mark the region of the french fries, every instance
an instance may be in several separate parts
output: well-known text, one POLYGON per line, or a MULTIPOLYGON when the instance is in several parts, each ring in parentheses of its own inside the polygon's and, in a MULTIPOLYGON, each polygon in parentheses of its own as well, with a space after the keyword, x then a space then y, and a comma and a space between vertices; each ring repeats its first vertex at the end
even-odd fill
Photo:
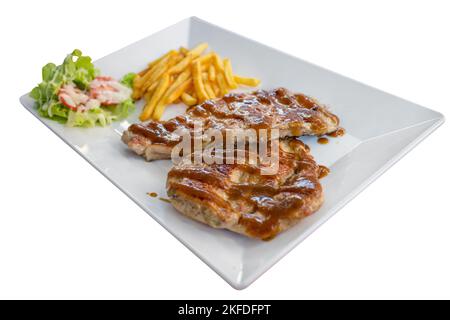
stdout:
POLYGON ((190 55, 194 58, 198 57, 207 49, 208 45, 207 43, 202 43, 198 45, 193 49, 188 52, 188 55, 190 55))
POLYGON ((215 82, 216 80, 216 73, 214 65, 212 65, 214 64, 210 65, 208 72, 208 77, 211 82, 215 82))
POLYGON ((140 116, 140 120, 143 121, 148 120, 151 116, 157 104, 163 95, 167 88, 169 84, 169 75, 165 74, 161 79, 158 84, 155 91, 151 97, 150 101, 145 106, 143 111, 140 116))
POLYGON ((179 85, 180 87, 180 85, 191 77, 191 71, 192 70, 188 69, 178 75, 176 79, 171 85, 167 91, 168 91, 168 95, 169 94, 176 90, 179 85))
POLYGON ((181 99, 187 106, 191 106, 196 104, 197 103, 197 99, 186 92, 185 92, 181 94, 181 99))
POLYGON ((192 60, 192 56, 188 55, 179 62, 174 66, 169 69, 169 74, 174 74, 179 73, 183 71, 187 68, 188 68, 192 60))
POLYGON ((231 89, 236 89, 237 87, 237 85, 234 79, 232 71, 231 63, 229 59, 228 58, 223 60, 225 77, 226 81, 228 85, 231 89))
POLYGON ((193 76, 194 86, 196 92, 200 103, 204 101, 209 99, 209 97, 205 90, 204 83, 202 77, 202 75, 200 61, 197 61, 197 62, 193 64, 192 69, 193 76))
POLYGON ((260 84, 260 80, 255 78, 247 78, 236 75, 234 75, 234 81, 238 84, 254 87, 258 86, 260 84))
POLYGON ((204 82, 205 90, 207 94, 210 99, 215 99, 216 97, 216 96, 213 89, 208 80, 207 80, 204 82))
POLYGON ((188 49, 184 47, 180 47, 179 52, 185 56, 187 55, 189 51, 188 49))
POLYGON ((140 117, 141 122, 151 119, 159 120, 163 114, 166 106, 173 103, 181 102, 188 106, 193 106, 209 99, 221 98, 231 90, 235 89, 240 85, 256 87, 261 82, 257 79, 244 77, 233 74, 231 62, 228 58, 223 59, 215 52, 204 53, 208 47, 208 43, 201 43, 190 50, 180 46, 179 50, 171 50, 148 64, 146 68, 138 73, 133 82, 133 99, 137 100, 144 98, 146 102, 140 117))
POLYGON ((185 81, 180 85, 176 88, 170 93, 165 101, 168 104, 170 104, 174 102, 179 98, 180 98, 183 93, 192 85, 192 79, 188 79, 185 81))
POLYGON ((215 67, 218 72, 224 72, 224 67, 222 59, 215 53, 213 53, 213 63, 215 67))
POLYGON ((212 88, 216 97, 219 96, 220 96, 220 89, 218 85, 216 84, 218 83, 212 82, 212 88))
POLYGON ((217 81, 219 89, 220 94, 221 96, 225 95, 228 91, 227 82, 226 84, 225 78, 223 73, 218 73, 217 76, 217 81))

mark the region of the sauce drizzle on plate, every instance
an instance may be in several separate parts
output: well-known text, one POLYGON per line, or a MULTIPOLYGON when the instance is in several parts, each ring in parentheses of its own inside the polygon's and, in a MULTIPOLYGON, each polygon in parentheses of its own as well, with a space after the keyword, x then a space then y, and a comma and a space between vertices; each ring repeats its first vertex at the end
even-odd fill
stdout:
POLYGON ((344 128, 340 127, 338 129, 332 132, 327 134, 327 136, 334 137, 339 137, 343 136, 346 132, 344 128))
POLYGON ((317 142, 320 144, 328 144, 329 140, 329 139, 325 137, 322 137, 318 138, 317 142))

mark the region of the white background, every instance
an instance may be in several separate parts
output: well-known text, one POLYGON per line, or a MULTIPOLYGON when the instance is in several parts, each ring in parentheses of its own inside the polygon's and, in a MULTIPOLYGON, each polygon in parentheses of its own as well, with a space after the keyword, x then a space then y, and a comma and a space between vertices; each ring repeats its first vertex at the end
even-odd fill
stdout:
POLYGON ((0 152, 0 298, 177 298, 181 299, 338 298, 450 298, 450 284, 449 125, 445 124, 252 285, 243 291, 234 290, 86 162, 41 124, 19 104, 18 98, 39 82, 41 66, 50 61, 58 62, 75 47, 97 59, 189 16, 194 15, 309 61, 448 115, 450 75, 450 7, 447 1, 266 1, 154 1, 41 1, 2 1, 0 12, 1 47, 0 58, 2 148, 0 152))

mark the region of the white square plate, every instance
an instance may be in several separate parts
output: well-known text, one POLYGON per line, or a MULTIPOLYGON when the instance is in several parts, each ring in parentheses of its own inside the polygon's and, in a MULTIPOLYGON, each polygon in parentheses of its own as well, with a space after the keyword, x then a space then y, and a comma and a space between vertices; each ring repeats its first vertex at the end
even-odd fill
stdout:
MULTIPOLYGON (((424 138, 444 122, 441 114, 383 92, 283 53, 276 50, 193 17, 185 20, 99 60, 94 63, 105 74, 118 78, 131 71, 136 72, 144 68, 149 60, 180 46, 192 47, 201 42, 208 42, 211 48, 223 56, 232 58, 234 68, 239 74, 255 76, 262 80, 262 88, 272 88, 281 86, 316 97, 338 115, 347 131, 344 137, 333 139, 326 145, 318 145, 315 138, 305 138, 318 162, 331 168, 331 174, 322 180, 325 192, 325 203, 319 211, 269 242, 254 240, 223 230, 216 230, 186 218, 174 210, 170 204, 148 196, 146 192, 155 192, 165 197, 166 174, 171 166, 171 161, 156 161, 149 163, 129 151, 120 139, 121 132, 137 119, 137 112, 126 121, 114 124, 110 127, 86 129, 72 128, 39 117, 33 107, 33 102, 26 94, 20 98, 22 104, 50 129, 83 157, 213 269, 233 287, 239 289, 245 288, 291 250, 424 138)), ((165 119, 183 110, 182 106, 170 106, 166 112, 165 119)))

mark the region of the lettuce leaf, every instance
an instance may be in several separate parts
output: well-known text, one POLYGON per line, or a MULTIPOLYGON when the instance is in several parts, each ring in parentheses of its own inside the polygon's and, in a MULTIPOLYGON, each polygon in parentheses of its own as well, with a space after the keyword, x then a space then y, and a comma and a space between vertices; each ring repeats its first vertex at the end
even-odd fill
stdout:
POLYGON ((94 127, 97 123, 101 126, 105 126, 110 124, 113 120, 113 119, 109 112, 99 108, 97 109, 91 110, 87 112, 74 111, 70 110, 67 121, 67 125, 71 127, 94 127))
POLYGON ((132 85, 134 80, 136 76, 136 74, 134 73, 129 73, 125 75, 120 82, 130 88, 132 88, 132 85))
POLYGON ((115 120, 121 120, 126 118, 130 114, 134 112, 135 110, 135 106, 134 101, 130 98, 115 106, 108 108, 110 109, 112 114, 115 118, 115 120))

